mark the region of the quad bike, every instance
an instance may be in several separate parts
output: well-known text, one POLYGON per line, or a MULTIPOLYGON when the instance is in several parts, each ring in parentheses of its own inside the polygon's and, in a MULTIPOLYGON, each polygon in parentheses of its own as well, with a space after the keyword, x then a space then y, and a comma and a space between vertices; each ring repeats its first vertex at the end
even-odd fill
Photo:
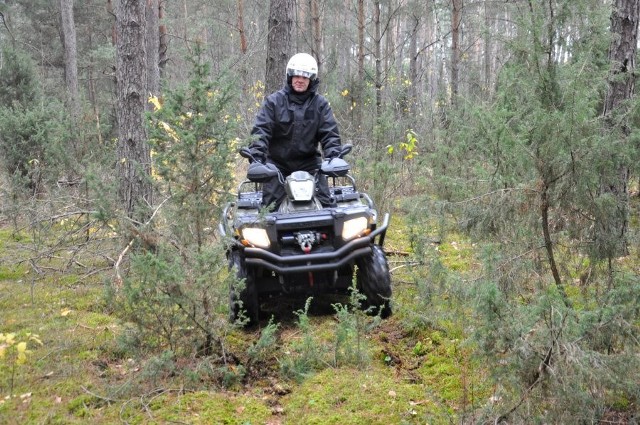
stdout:
POLYGON ((378 215, 371 197, 357 191, 354 178, 348 174, 350 167, 342 157, 351 151, 352 145, 344 145, 339 157, 323 161, 319 171, 329 179, 330 194, 336 202, 336 207, 323 207, 314 195, 318 177, 306 171, 295 171, 285 179, 273 164, 264 164, 254 159, 247 148, 240 149, 240 155, 251 161, 246 178, 239 186, 236 200, 225 205, 219 226, 220 234, 230 243, 227 252, 229 267, 244 284, 242 289, 230 288, 230 322, 242 319, 247 326, 258 322, 261 304, 271 295, 284 294, 349 294, 355 272, 357 289, 365 298, 361 308, 385 318, 391 315, 390 299, 392 294, 390 274, 383 247, 390 214, 385 214, 382 224, 378 225, 378 215), (262 206, 261 183, 277 176, 284 185, 286 197, 275 212, 267 212, 262 206))

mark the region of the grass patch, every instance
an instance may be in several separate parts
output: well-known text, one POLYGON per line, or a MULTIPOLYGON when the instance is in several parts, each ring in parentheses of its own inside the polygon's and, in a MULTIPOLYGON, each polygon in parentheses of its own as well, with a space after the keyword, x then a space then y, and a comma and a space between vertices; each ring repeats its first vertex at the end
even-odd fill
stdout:
POLYGON ((422 384, 411 384, 394 377, 385 369, 370 369, 363 371, 344 369, 328 369, 308 379, 294 392, 283 400, 287 417, 296 418, 298 423, 313 424, 359 424, 422 423, 448 417, 447 409, 430 395, 432 390, 422 384))
MULTIPOLYGON (((476 246, 456 233, 439 238, 425 230, 419 243, 409 240, 410 232, 402 217, 394 215, 385 246, 391 254, 388 258, 392 271, 394 316, 373 327, 373 321, 350 321, 362 312, 347 308, 348 298, 313 299, 303 325, 297 312, 304 308, 304 300, 298 303, 267 332, 268 323, 248 332, 226 327, 225 306, 212 305, 219 346, 223 346, 225 358, 199 354, 183 357, 173 355, 160 341, 156 352, 151 352, 150 341, 141 340, 135 330, 112 314, 117 307, 106 302, 104 282, 110 272, 85 278, 77 266, 65 274, 56 269, 37 275, 25 265, 11 266, 27 254, 8 231, 2 231, 0 278, 0 332, 38 333, 43 345, 29 345, 28 360, 15 371, 13 392, 9 398, 7 367, 0 368, 0 423, 105 424, 118 423, 267 424, 409 424, 474 422, 493 396, 487 368, 491 366, 480 362, 468 337, 474 332, 469 297, 479 269, 476 246), (337 314, 332 305, 339 302, 344 308, 337 314)), ((568 296, 578 301, 584 288, 576 286, 567 287, 568 296)), ((624 410, 634 402, 619 396, 614 404, 624 410)))
POLYGON ((182 394, 177 391, 166 391, 159 394, 150 394, 139 403, 132 401, 124 411, 123 418, 132 423, 156 422, 161 423, 218 424, 230 425, 253 424, 260 424, 269 423, 275 412, 261 400, 254 397, 224 392, 209 392, 201 391, 192 393, 182 394), (143 416, 140 407, 145 407, 148 413, 143 416))
POLYGON ((22 278, 26 275, 28 269, 23 265, 8 265, 0 265, 0 281, 13 281, 18 280, 22 278))

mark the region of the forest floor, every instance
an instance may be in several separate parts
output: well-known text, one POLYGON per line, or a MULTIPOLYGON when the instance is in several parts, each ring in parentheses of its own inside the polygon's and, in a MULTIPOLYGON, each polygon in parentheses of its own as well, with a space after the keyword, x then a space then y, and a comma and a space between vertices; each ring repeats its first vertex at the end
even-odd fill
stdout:
MULTIPOLYGON (((0 356, 0 424, 165 424, 409 424, 473 422, 472 413, 491 400, 491 390, 484 382, 487 371, 473 357, 472 348, 464 345, 466 317, 458 312, 441 316, 448 320, 432 320, 415 282, 419 279, 405 261, 408 242, 403 239, 401 222, 393 221, 386 243, 390 264, 393 271, 394 316, 379 323, 369 317, 358 335, 338 350, 336 341, 342 328, 331 299, 314 301, 308 313, 309 325, 306 330, 300 327, 297 315, 290 313, 304 306, 304 300, 282 300, 272 312, 277 324, 274 340, 243 374, 235 373, 233 364, 228 371, 229 381, 223 385, 201 379, 196 386, 182 374, 166 372, 163 363, 150 368, 150 363, 160 361, 150 355, 125 356, 118 354, 117 342, 126 327, 105 303, 105 283, 112 279, 113 270, 81 276, 72 276, 29 266, 29 236, 14 233, 13 226, 6 220, 0 224, 0 334, 4 334, 4 356, 0 356), (304 355, 323 353, 323 368, 291 377, 282 371, 295 369, 292 352, 300 353, 301 347, 308 342, 314 345, 304 355), (350 361, 338 361, 337 355, 352 356, 350 361)), ((252 348, 268 324, 266 320, 256 329, 247 331, 231 328, 225 339, 239 354, 252 348)), ((432 247, 448 258, 450 267, 460 267, 461 262, 470 262, 469 247, 462 241, 441 241, 432 247)), ((177 363, 194 363, 194 375, 203 364, 200 359, 176 359, 177 363)), ((442 309, 447 309, 447 300, 441 300, 442 309)))

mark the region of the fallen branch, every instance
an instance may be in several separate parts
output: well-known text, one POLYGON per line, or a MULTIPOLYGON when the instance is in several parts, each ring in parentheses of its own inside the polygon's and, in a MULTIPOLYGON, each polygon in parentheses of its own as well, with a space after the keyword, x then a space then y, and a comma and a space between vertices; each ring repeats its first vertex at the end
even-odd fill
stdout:
MULTIPOLYGON (((132 238, 118 257, 118 259, 114 265, 114 269, 116 274, 116 288, 121 287, 123 280, 120 273, 120 265, 128 251, 130 250, 137 237, 137 236, 132 238)), ((148 220, 140 227, 144 227, 150 224, 164 204, 172 197, 170 195, 160 203, 156 208, 148 220)))
POLYGON ((407 251, 391 250, 385 250, 385 254, 388 256, 409 256, 413 254, 407 251))
POLYGON ((82 390, 84 391, 88 394, 96 398, 104 401, 110 404, 110 403, 114 403, 123 400, 119 400, 102 396, 92 392, 85 387, 81 385, 82 390))
POLYGON ((422 264, 419 262, 408 262, 395 267, 394 267, 388 271, 391 273, 392 273, 397 270, 404 267, 415 266, 422 264))

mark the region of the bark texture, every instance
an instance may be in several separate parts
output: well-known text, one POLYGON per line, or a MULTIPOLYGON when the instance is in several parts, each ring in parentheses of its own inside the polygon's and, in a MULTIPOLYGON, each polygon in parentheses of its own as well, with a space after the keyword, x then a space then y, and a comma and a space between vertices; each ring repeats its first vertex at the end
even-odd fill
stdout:
POLYGON ((73 10, 73 0, 60 0, 60 6, 62 30, 62 39, 64 47, 64 54, 65 66, 64 71, 67 94, 67 105, 72 117, 73 121, 77 122, 80 112, 80 108, 78 84, 77 50, 76 33, 73 10))
POLYGON ((285 80, 285 73, 287 61, 291 55, 293 18, 294 0, 271 0, 270 4, 269 23, 269 29, 267 51, 265 85, 265 94, 267 95, 281 88, 285 80))
POLYGON ((141 222, 147 217, 147 208, 152 205, 152 190, 149 177, 151 167, 149 146, 146 142, 146 133, 144 123, 144 115, 146 100, 147 77, 145 31, 146 15, 146 0, 121 0, 118 5, 116 16, 117 41, 116 46, 117 55, 116 66, 117 90, 117 118, 118 122, 117 169, 119 181, 119 195, 122 207, 127 216, 141 222))

